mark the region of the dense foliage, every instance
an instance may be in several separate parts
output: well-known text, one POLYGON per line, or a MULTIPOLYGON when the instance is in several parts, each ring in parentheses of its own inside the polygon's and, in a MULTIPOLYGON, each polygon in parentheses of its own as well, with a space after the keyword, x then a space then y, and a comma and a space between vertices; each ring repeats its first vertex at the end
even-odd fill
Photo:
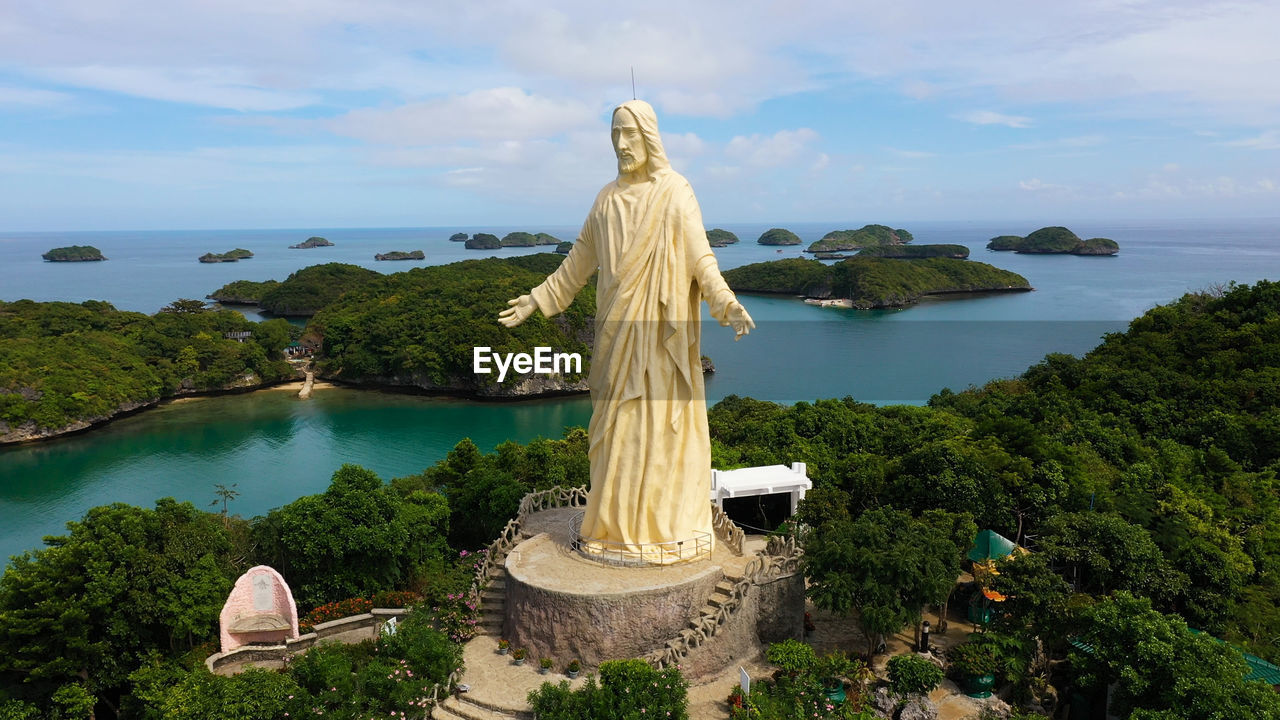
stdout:
POLYGON ((737 235, 729 231, 717 228, 706 231, 706 236, 711 247, 722 247, 740 242, 737 235))
POLYGON ((350 709, 408 709, 420 701, 423 687, 442 679, 461 663, 458 645, 434 626, 453 632, 450 623, 461 616, 449 598, 460 598, 474 571, 474 555, 453 553, 445 544, 449 510, 442 496, 413 489, 394 490, 362 467, 343 466, 324 494, 305 497, 252 521, 200 511, 189 504, 162 498, 152 510, 117 504, 92 509, 63 536, 46 538, 46 548, 15 557, 0 580, 0 717, 20 717, 29 710, 88 701, 88 707, 132 717, 275 717, 252 714, 275 705, 231 705, 225 716, 215 710, 243 684, 262 686, 267 697, 235 700, 244 704, 303 697, 307 708, 337 709, 325 703, 346 703, 350 709), (352 706, 350 696, 324 695, 304 677, 215 678, 204 670, 203 659, 215 650, 219 613, 236 576, 257 563, 281 569, 303 611, 337 593, 355 590, 369 600, 332 604, 306 616, 314 623, 367 610, 371 604, 395 608, 425 592, 425 601, 402 622, 396 636, 380 640, 373 656, 357 663, 362 704, 352 706))
POLYGON ((301 316, 312 315, 322 308, 330 304, 347 291, 364 285, 381 276, 377 272, 354 265, 341 263, 329 263, 307 267, 290 274, 286 280, 264 292, 259 304, 265 310, 275 315, 290 316, 301 316))
POLYGON ((464 439, 450 451, 445 459, 417 475, 394 479, 391 483, 402 495, 428 489, 438 489, 446 495, 452 515, 449 527, 449 542, 456 548, 476 548, 490 542, 516 513, 521 499, 527 493, 556 486, 575 487, 588 485, 587 434, 580 427, 567 430, 562 440, 537 439, 524 446, 510 442, 499 445, 495 453, 483 454, 470 439, 464 439))
POLYGON ((735 687, 729 698, 731 720, 870 720, 876 716, 866 707, 866 684, 875 677, 866 664, 837 652, 818 659, 811 646, 793 639, 770 645, 766 654, 767 661, 779 668, 771 680, 752 681, 750 695, 744 695, 739 687, 735 687), (849 694, 841 705, 830 700, 824 690, 843 685, 850 682, 849 694))
POLYGON ((966 512, 956 514, 941 510, 927 510, 917 518, 906 512, 883 507, 868 510, 855 518, 839 508, 825 518, 809 517, 816 524, 805 540, 804 571, 809 581, 808 593, 818 607, 846 614, 855 610, 868 645, 867 652, 873 655, 877 639, 918 620, 924 604, 941 604, 949 594, 960 571, 960 559, 978 530, 966 512))
POLYGON ((827 266, 818 260, 788 259, 746 265, 723 272, 726 281, 734 291, 789 293, 821 298, 847 298, 858 308, 896 307, 910 304, 928 294, 993 290, 1030 289, 1029 283, 1020 275, 982 263, 940 257, 908 260, 890 258, 854 257, 827 266))
POLYGON ((1115 255, 1120 248, 1115 241, 1105 238, 1093 238, 1084 241, 1067 228, 1059 226, 1051 226, 1038 229, 1025 237, 1008 235, 992 238, 987 245, 988 249, 998 251, 1012 251, 1025 254, 1066 254, 1089 255, 1115 255))
POLYGON ((557 244, 554 252, 560 254, 568 254, 571 250, 574 244, 573 242, 565 241, 557 244))
POLYGON ((60 262, 93 261, 105 260, 100 250, 93 246, 77 246, 56 247, 43 254, 42 258, 47 261, 60 262))
POLYGON ((780 228, 771 228, 763 233, 758 239, 758 244, 769 245, 798 245, 802 242, 796 234, 786 229, 780 228))
POLYGON ((937 257, 944 257, 962 259, 969 257, 969 250, 966 246, 951 244, 927 244, 923 245, 881 245, 865 247, 858 252, 857 256, 898 258, 911 259, 937 257))
POLYGON ((196 510, 191 504, 161 499, 152 510, 120 504, 94 508, 80 521, 68 523, 68 535, 46 539, 48 547, 14 557, 0 580, 0 703, 8 696, 40 707, 61 688, 74 683, 108 704, 118 707, 130 674, 155 654, 176 655, 186 652, 216 633, 218 614, 236 575, 229 534, 218 516, 196 510))
POLYGON ((397 493, 369 470, 346 464, 333 475, 329 488, 323 494, 306 496, 272 512, 253 526, 253 537, 259 558, 282 573, 288 580, 299 605, 306 608, 355 596, 363 596, 407 585, 415 575, 421 575, 448 553, 444 539, 449 527, 449 507, 442 495, 423 491, 397 493))
POLYGON ((464 232, 453 233, 449 238, 449 240, 455 242, 465 242, 468 238, 468 234, 464 232))
POLYGON ((534 235, 537 245, 559 245, 562 241, 558 238, 545 232, 539 232, 534 235))
POLYGON ((259 304, 267 292, 280 284, 277 280, 268 280, 260 282, 243 280, 238 280, 225 285, 206 296, 207 297, 218 302, 236 304, 259 304))
POLYGON ((902 229, 893 229, 887 226, 876 224, 868 224, 857 230, 836 230, 828 233, 810 245, 806 252, 830 252, 882 246, 900 245, 910 243, 913 239, 912 233, 902 229))
POLYGON ((179 301, 154 316, 117 310, 108 303, 93 301, 77 304, 60 302, 40 303, 26 300, 0 303, 0 437, 27 424, 33 429, 58 430, 77 422, 104 418, 126 408, 144 404, 182 392, 220 389, 234 384, 255 385, 292 376, 292 371, 280 354, 291 338, 288 324, 283 319, 254 324, 235 311, 208 311, 200 301, 179 301), (253 332, 245 343, 223 337, 226 332, 253 332))
POLYGON ((676 668, 655 670, 643 660, 608 660, 599 667, 599 683, 592 677, 579 690, 570 690, 567 680, 557 685, 545 683, 528 697, 535 715, 542 720, 687 720, 687 683, 676 668))
POLYGON ((499 385, 496 371, 485 376, 473 372, 475 347, 490 347, 493 353, 527 353, 537 346, 551 347, 557 352, 582 354, 584 377, 590 360, 589 339, 594 308, 594 286, 588 285, 566 311, 552 320, 537 312, 518 328, 508 329, 496 322, 497 313, 507 307, 507 301, 528 292, 561 263, 562 257, 551 253, 503 259, 472 260, 377 277, 316 314, 309 327, 323 336, 324 359, 320 368, 326 375, 349 381, 368 381, 446 391, 497 394, 523 378, 511 371, 499 385))
MULTIPOLYGON (((1162 618, 1165 612, 1271 660, 1280 657, 1275 638, 1280 636, 1280 506, 1274 486, 1280 448, 1280 285, 1265 283, 1191 295, 1136 319, 1126 333, 1111 335, 1084 359, 1052 354, 1019 379, 998 381, 961 393, 943 391, 925 408, 876 408, 849 400, 800 403, 792 407, 728 397, 709 412, 716 468, 805 461, 817 485, 802 504, 802 516, 813 527, 837 528, 889 511, 919 514, 938 509, 972 513, 979 527, 993 529, 1032 549, 1032 554, 1002 561, 993 587, 1009 598, 995 621, 1005 633, 1044 639, 1050 652, 1062 657, 1067 637, 1091 632, 1097 617, 1081 610, 1103 599, 1132 593, 1162 618)), ((815 531, 812 564, 831 556, 855 558, 868 541, 825 549, 836 533, 815 531)), ((1120 642, 1104 665, 1119 673, 1120 661, 1141 665, 1140 646, 1120 642)), ((891 601, 878 601, 886 613, 895 609, 891 601)), ((1208 717, 1191 713, 1167 718, 1208 717)))

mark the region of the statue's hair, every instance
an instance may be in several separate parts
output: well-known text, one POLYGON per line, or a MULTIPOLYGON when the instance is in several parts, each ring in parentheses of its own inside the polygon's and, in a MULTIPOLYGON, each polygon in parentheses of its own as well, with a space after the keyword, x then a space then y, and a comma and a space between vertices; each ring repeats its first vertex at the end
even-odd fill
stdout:
POLYGON ((639 100, 632 100, 623 103, 614 110, 613 115, 616 116, 618 112, 625 111, 631 114, 636 121, 646 145, 648 156, 649 173, 653 175, 672 170, 661 140, 655 111, 649 103, 639 100))

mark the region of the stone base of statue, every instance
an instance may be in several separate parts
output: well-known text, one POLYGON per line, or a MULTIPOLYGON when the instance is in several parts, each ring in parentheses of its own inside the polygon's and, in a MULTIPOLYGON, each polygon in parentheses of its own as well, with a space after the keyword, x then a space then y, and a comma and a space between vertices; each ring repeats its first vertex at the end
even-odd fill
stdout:
POLYGON ((576 658, 589 670, 610 659, 642 658, 665 665, 679 665, 687 678, 696 679, 717 673, 759 653, 763 644, 803 636, 804 583, 797 566, 798 555, 758 555, 749 552, 753 546, 763 551, 763 539, 748 544, 748 552, 740 556, 721 541, 702 557, 668 565, 630 566, 625 562, 603 562, 580 547, 575 520, 581 508, 563 508, 530 513, 521 525, 525 538, 506 557, 505 601, 502 636, 534 658, 550 657, 558 668, 576 658))

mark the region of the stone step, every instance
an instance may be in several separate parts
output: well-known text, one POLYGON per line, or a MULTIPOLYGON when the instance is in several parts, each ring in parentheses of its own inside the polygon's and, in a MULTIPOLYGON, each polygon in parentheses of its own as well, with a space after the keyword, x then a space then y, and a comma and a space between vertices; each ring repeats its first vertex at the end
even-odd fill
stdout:
POLYGON ((736 581, 726 580, 718 581, 714 587, 715 591, 728 595, 732 593, 733 589, 736 585, 736 581))
POLYGON ((445 707, 444 703, 437 703, 432 709, 430 716, 431 720, 467 720, 461 716, 455 714, 445 707))
POLYGON ((450 696, 442 705, 447 711, 466 720, 507 720, 532 718, 532 713, 522 713, 496 708, 474 697, 469 697, 465 695, 450 696))
POLYGON ((492 602, 504 602, 506 598, 506 594, 504 589, 494 589, 491 587, 483 591, 482 590, 480 597, 482 604, 487 605, 492 602))
POLYGON ((485 588, 486 591, 493 591, 505 593, 506 585, 505 572, 502 577, 493 578, 489 580, 485 588))
POLYGON ((708 604, 718 608, 723 606, 732 599, 732 596, 727 593, 721 593, 717 588, 717 592, 713 593, 708 599, 708 604))

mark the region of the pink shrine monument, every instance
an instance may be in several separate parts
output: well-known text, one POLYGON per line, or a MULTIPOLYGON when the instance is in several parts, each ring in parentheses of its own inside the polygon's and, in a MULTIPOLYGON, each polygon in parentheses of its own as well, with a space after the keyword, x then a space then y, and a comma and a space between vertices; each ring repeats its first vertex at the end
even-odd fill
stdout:
POLYGON ((221 652, 225 653, 245 645, 258 644, 283 645, 287 639, 299 638, 297 609, 290 589, 282 576, 270 566, 260 565, 250 569, 237 580, 220 614, 221 652))

